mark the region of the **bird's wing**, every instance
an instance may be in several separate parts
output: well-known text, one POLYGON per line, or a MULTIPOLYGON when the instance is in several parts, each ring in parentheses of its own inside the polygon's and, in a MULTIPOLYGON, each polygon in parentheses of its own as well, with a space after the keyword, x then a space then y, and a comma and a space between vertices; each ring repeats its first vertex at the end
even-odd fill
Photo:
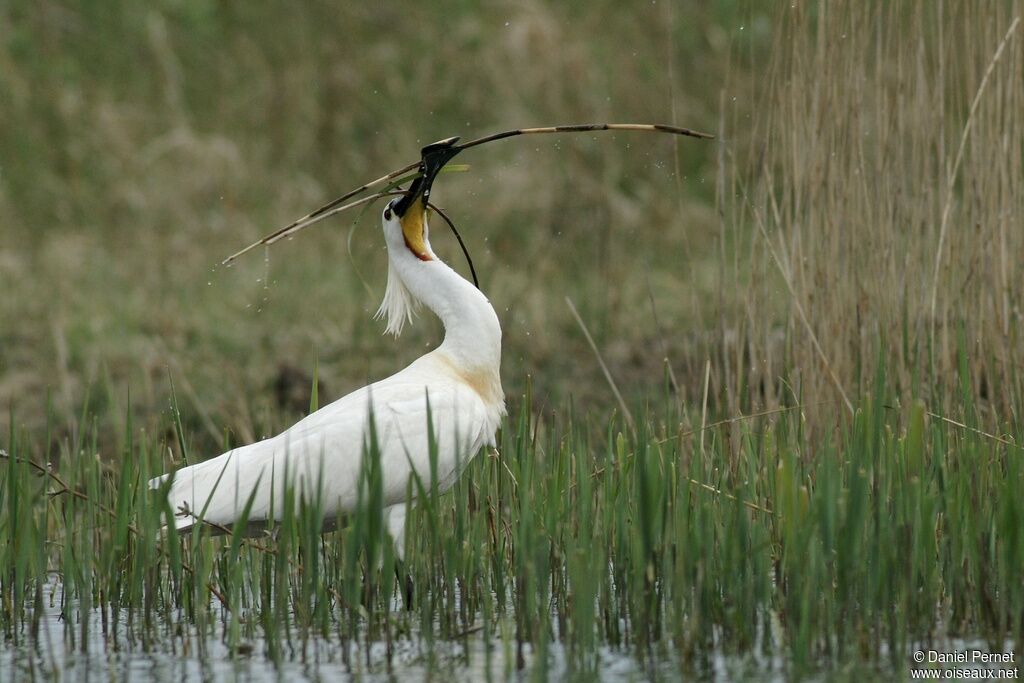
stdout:
POLYGON ((352 393, 320 409, 276 437, 233 450, 211 460, 177 471, 168 496, 173 510, 183 510, 177 526, 189 527, 199 518, 216 524, 229 525, 237 521, 252 494, 252 502, 248 517, 250 521, 280 518, 286 486, 293 486, 308 499, 320 495, 325 517, 334 517, 357 506, 359 498, 359 475, 370 440, 368 425, 372 407, 386 505, 404 501, 410 476, 414 471, 426 487, 431 483, 428 401, 437 453, 438 486, 443 490, 488 439, 485 408, 479 396, 464 384, 448 377, 414 371, 401 373, 352 393))

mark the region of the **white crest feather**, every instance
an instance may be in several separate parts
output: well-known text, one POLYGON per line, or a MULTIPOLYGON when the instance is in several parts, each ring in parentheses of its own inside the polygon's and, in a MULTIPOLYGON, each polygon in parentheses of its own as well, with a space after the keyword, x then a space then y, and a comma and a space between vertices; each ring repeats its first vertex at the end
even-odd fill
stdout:
POLYGON ((389 258, 388 275, 386 289, 383 300, 375 315, 378 320, 386 318, 387 324, 385 332, 399 337, 407 321, 411 324, 420 307, 420 301, 413 296, 399 276, 393 264, 389 258))

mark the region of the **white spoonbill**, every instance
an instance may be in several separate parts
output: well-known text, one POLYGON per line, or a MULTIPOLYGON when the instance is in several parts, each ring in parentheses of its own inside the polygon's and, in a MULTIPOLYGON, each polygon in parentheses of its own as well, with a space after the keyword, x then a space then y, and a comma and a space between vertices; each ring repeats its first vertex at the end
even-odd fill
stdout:
POLYGON ((440 318, 446 331, 442 344, 392 376, 359 389, 314 412, 277 436, 229 451, 217 457, 152 480, 154 488, 173 476, 168 495, 179 530, 203 521, 226 527, 238 522, 252 494, 249 523, 281 519, 285 481, 307 500, 319 499, 327 522, 352 510, 358 505, 360 472, 370 437, 370 418, 374 421, 389 529, 401 553, 408 483, 414 470, 425 486, 431 485, 428 403, 437 450, 437 489, 449 488, 465 465, 485 444, 494 445, 495 432, 506 409, 499 375, 501 331, 496 313, 485 295, 437 257, 430 246, 426 213, 431 184, 442 166, 458 152, 454 138, 424 147, 420 172, 405 195, 391 201, 381 215, 389 265, 386 292, 376 317, 387 319, 387 331, 397 336, 422 303, 440 318))

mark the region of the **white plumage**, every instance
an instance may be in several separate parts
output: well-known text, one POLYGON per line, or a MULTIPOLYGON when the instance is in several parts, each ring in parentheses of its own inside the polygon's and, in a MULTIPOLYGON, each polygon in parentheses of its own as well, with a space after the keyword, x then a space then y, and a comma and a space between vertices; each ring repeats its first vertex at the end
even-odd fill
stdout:
POLYGON ((407 490, 413 470, 427 487, 431 485, 427 416, 429 407, 437 449, 437 486, 442 491, 452 484, 462 468, 484 446, 492 443, 505 409, 499 374, 501 331, 495 312, 483 294, 435 256, 429 244, 423 198, 414 196, 402 209, 397 199, 384 211, 383 228, 389 255, 388 286, 378 317, 387 317, 387 330, 397 335, 421 302, 438 315, 446 329, 443 343, 398 373, 345 396, 319 410, 273 438, 231 450, 215 458, 151 481, 154 487, 173 475, 168 497, 180 528, 187 528, 201 520, 228 527, 239 519, 251 494, 255 493, 248 518, 250 522, 281 518, 285 481, 309 501, 319 496, 327 521, 353 509, 358 504, 360 472, 370 437, 369 422, 372 412, 380 456, 384 502, 389 509, 389 527, 400 549, 407 490))

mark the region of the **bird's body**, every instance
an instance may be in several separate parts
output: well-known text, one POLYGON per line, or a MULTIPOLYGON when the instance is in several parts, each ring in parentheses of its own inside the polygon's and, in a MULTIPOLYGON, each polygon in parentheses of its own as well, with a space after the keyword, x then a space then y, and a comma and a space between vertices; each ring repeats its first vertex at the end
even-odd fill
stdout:
POLYGON ((397 335, 421 302, 445 323, 445 342, 394 375, 353 392, 316 411, 277 436, 239 448, 152 481, 155 487, 172 475, 168 496, 179 528, 187 528, 200 521, 227 527, 238 522, 252 495, 248 523, 282 518, 285 486, 293 488, 301 498, 318 503, 327 522, 352 510, 359 502, 360 473, 374 438, 379 457, 384 506, 393 506, 388 523, 396 540, 400 537, 411 476, 414 471, 426 488, 432 485, 431 435, 436 446, 436 486, 443 491, 455 480, 462 468, 483 446, 494 443, 495 432, 505 411, 499 373, 501 332, 497 317, 486 296, 434 255, 428 242, 424 208, 430 180, 425 188, 414 185, 404 206, 395 201, 384 212, 383 225, 389 256, 387 292, 378 314, 388 319, 388 331, 397 335))
POLYGON ((428 401, 436 445, 438 488, 445 491, 472 456, 492 440, 500 413, 489 409, 479 394, 454 371, 452 362, 442 350, 433 351, 392 376, 351 393, 317 411, 275 437, 232 450, 217 457, 178 471, 169 494, 173 509, 181 511, 177 519, 178 528, 187 528, 200 519, 218 526, 230 526, 240 517, 253 490, 257 491, 247 516, 250 522, 281 518, 286 485, 312 501, 318 497, 327 520, 354 509, 359 499, 359 477, 364 455, 370 447, 370 416, 372 411, 385 505, 403 504, 413 468, 427 487, 431 481, 427 419, 428 401))

